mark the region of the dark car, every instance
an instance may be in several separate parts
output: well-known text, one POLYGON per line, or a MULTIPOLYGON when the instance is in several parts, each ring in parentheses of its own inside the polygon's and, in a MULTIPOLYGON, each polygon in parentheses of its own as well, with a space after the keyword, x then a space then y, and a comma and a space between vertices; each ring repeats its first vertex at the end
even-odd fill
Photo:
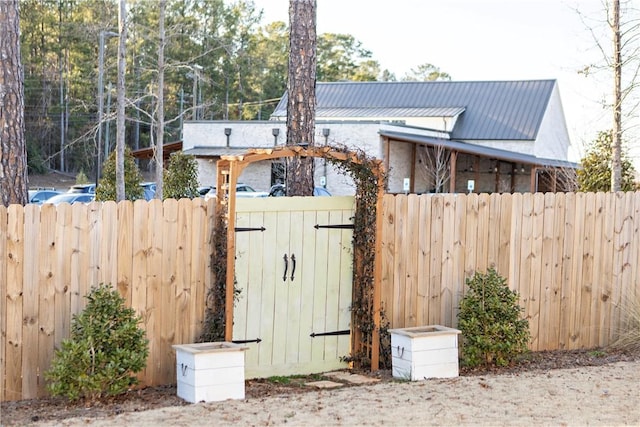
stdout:
MULTIPOLYGON (((269 194, 270 197, 278 197, 287 195, 286 188, 284 184, 276 184, 271 187, 269 194)), ((331 193, 323 187, 315 187, 313 192, 313 196, 331 196, 331 193)))
POLYGON ((202 186, 197 188, 197 190, 200 196, 202 197, 206 196, 212 189, 215 194, 215 186, 202 186))
POLYGON ((95 184, 77 184, 69 188, 68 193, 74 193, 91 194, 95 194, 95 190, 96 188, 95 184))
POLYGON ((60 191, 52 190, 43 190, 40 189, 36 190, 28 190, 29 203, 41 204, 50 198, 57 195, 62 193, 60 191))

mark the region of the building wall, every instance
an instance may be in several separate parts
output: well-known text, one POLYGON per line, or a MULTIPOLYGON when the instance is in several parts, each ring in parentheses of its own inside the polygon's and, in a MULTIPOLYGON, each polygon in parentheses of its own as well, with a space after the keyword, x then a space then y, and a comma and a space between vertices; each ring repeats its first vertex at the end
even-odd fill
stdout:
MULTIPOLYGON (((277 121, 197 121, 199 122, 184 122, 183 139, 183 149, 204 148, 218 149, 227 147, 232 149, 245 148, 265 148, 286 144, 286 123, 277 121), (231 129, 227 144, 226 128, 231 129), (277 139, 273 134, 273 129, 278 129, 277 139)), ((318 147, 327 144, 334 146, 345 146, 352 150, 361 150, 371 156, 378 158, 383 156, 381 139, 378 133, 380 122, 347 122, 316 122, 315 143, 318 147), (323 129, 328 129, 328 137, 323 134, 323 129)), ((315 168, 315 185, 320 186, 322 176, 326 176, 326 187, 333 195, 352 195, 354 191, 353 182, 351 178, 340 173, 327 161, 326 170, 324 159, 316 159, 315 168)), ((239 178, 239 182, 248 184, 258 191, 268 191, 272 183, 271 176, 271 161, 249 164, 239 178)), ((216 162, 219 158, 202 157, 198 159, 198 179, 200 185, 216 185, 216 162)))
POLYGON ((570 143, 570 138, 567 130, 565 118, 558 86, 555 85, 549 101, 546 113, 543 119, 538 133, 536 138, 534 155, 538 157, 564 160, 568 160, 568 154, 570 143))

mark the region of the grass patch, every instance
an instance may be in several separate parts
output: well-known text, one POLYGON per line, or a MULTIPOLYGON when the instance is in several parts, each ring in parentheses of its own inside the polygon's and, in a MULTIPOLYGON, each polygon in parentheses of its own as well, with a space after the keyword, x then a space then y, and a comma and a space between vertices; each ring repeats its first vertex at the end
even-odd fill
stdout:
POLYGON ((299 375, 283 376, 272 376, 267 378, 266 381, 273 384, 286 385, 294 385, 307 382, 323 380, 327 378, 322 374, 318 373, 318 374, 299 375))
POLYGON ((611 346, 614 349, 625 351, 640 351, 640 293, 636 293, 632 295, 626 295, 623 299, 621 306, 621 325, 614 341, 611 346))

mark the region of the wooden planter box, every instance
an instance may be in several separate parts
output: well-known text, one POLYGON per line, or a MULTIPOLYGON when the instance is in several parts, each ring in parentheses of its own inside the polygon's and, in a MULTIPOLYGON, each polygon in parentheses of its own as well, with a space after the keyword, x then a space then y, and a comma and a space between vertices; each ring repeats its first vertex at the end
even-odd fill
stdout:
POLYGON ((447 378, 459 376, 458 351, 458 340, 459 330, 438 325, 424 326, 389 330, 391 337, 392 363, 392 371, 393 377, 415 381, 430 378, 447 378))
POLYGON ((176 351, 177 395, 190 403, 217 401, 229 399, 241 399, 245 398, 244 352, 248 347, 227 342, 210 342, 196 344, 172 345, 176 351))

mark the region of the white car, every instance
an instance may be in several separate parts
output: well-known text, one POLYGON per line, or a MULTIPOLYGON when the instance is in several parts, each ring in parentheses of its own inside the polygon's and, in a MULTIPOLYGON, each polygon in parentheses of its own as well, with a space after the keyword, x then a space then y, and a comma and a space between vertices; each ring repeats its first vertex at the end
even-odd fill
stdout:
MULTIPOLYGON (((254 190, 251 186, 244 184, 236 184, 236 197, 255 198, 268 197, 270 192, 262 192, 254 190)), ((216 196, 216 187, 214 186, 204 195, 205 199, 208 200, 208 199, 216 196)))
POLYGON ((61 203, 67 203, 71 204, 78 203, 83 203, 87 204, 95 200, 95 194, 85 193, 63 193, 54 196, 44 201, 44 204, 51 204, 58 205, 61 203))

